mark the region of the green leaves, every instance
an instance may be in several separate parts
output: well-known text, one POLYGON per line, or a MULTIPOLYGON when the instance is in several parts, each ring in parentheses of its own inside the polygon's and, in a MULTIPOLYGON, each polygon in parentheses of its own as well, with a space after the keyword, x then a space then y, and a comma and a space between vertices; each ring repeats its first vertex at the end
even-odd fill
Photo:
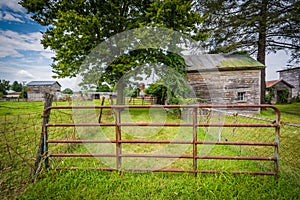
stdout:
MULTIPOLYGON (((87 58, 93 63, 97 65, 107 65, 107 59, 101 60, 95 58, 91 59, 90 52, 98 45, 119 33, 136 28, 145 27, 162 27, 177 31, 193 37, 198 40, 203 40, 208 36, 199 32, 199 26, 203 20, 194 8, 193 1, 177 0, 173 1, 169 0, 162 1, 138 0, 126 1, 122 0, 112 1, 88 0, 72 1, 64 0, 55 2, 48 0, 37 0, 33 1, 23 0, 19 3, 28 10, 36 21, 42 25, 47 25, 47 31, 43 34, 43 38, 41 42, 45 48, 50 48, 56 52, 52 65, 53 71, 58 78, 67 77, 73 77, 81 73, 80 66, 84 65, 83 70, 88 70, 88 63, 83 63, 87 58)), ((116 82, 121 76, 134 67, 149 62, 160 62, 169 64, 177 70, 181 71, 185 62, 178 62, 176 57, 165 52, 169 50, 163 47, 159 50, 145 50, 142 46, 138 46, 143 50, 131 52, 129 47, 126 53, 115 60, 101 72, 101 79, 111 82, 116 82)), ((109 59, 110 55, 119 55, 124 54, 124 51, 120 51, 119 46, 123 47, 125 44, 114 43, 115 47, 113 51, 108 50, 105 54, 109 59)), ((162 41, 154 36, 148 36, 148 44, 152 44, 156 48, 157 41, 162 41)), ((172 42, 176 38, 168 37, 163 37, 168 43, 172 42)), ((133 38, 132 45, 139 43, 139 38, 133 38)), ((102 49, 100 54, 107 49, 102 49)), ((143 34, 149 34, 147 31, 143 34)), ((141 34, 141 38, 144 38, 141 34)))

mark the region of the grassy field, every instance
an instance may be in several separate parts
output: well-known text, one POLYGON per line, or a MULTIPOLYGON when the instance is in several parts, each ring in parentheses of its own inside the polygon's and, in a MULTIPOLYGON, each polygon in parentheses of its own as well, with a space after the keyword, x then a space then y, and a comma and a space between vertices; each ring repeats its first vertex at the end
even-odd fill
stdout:
MULTIPOLYGON (((229 173, 213 174, 199 174, 196 178, 194 174, 178 173, 153 173, 111 172, 87 170, 69 170, 57 171, 53 170, 41 173, 35 183, 29 183, 31 170, 28 164, 22 162, 11 162, 15 159, 10 158, 4 145, 21 145, 26 153, 22 156, 26 159, 35 155, 41 123, 40 114, 31 116, 30 120, 34 126, 25 127, 22 125, 23 114, 34 113, 42 113, 43 106, 42 102, 0 102, 0 109, 1 123, 4 119, 8 122, 1 130, 1 145, 0 152, 2 159, 1 164, 0 199, 119 199, 300 199, 300 185, 299 180, 300 176, 299 151, 300 133, 299 128, 283 126, 281 132, 280 176, 278 180, 271 176, 235 175, 229 173), (26 135, 28 141, 22 138, 22 134, 26 135), (18 124, 18 127, 13 127, 13 124, 18 124), (19 133, 16 129, 24 130, 19 133)), ((230 128, 223 128, 222 133, 222 140, 235 141, 249 141, 254 136, 253 140, 274 141, 274 130, 230 128)), ((166 128, 158 129, 140 128, 123 128, 124 139, 148 138, 155 139, 170 139, 179 132, 190 132, 190 128, 182 129, 166 128)), ((214 162, 206 160, 201 160, 197 162, 199 168, 223 169, 221 170, 243 169, 269 171, 274 166, 265 163, 248 161, 244 162, 234 161, 220 161, 214 162)), ((272 157, 272 149, 231 147, 220 146, 211 149, 199 148, 198 154, 210 152, 206 155, 254 155, 261 154, 272 157)), ((161 112, 157 113, 146 110, 131 110, 123 115, 124 122, 129 119, 135 122, 142 122, 153 120, 160 122, 166 121, 175 123, 182 121, 171 115, 165 115, 161 112)), ((103 162, 93 159, 65 159, 49 160, 52 166, 102 166, 103 162)), ((277 105, 282 113, 283 122, 299 123, 299 104, 277 105)), ((162 145, 154 147, 148 144, 140 144, 136 145, 124 145, 124 150, 128 152, 153 152, 166 147, 162 145)), ((77 145, 64 148, 56 148, 57 152, 62 150, 72 153, 86 153, 100 148, 93 146, 83 146, 77 145)), ((51 122, 68 122, 73 120, 72 113, 64 112, 53 112, 51 122)), ((52 138, 63 138, 76 137, 73 129, 53 129, 52 138)), ((198 129, 199 139, 209 140, 216 139, 217 135, 212 134, 220 129, 211 129, 211 134, 207 137, 204 129, 198 129)), ((191 168, 191 161, 182 159, 172 163, 169 167, 180 167, 186 169, 191 168)), ((253 119, 237 118, 230 116, 223 120, 240 123, 254 123, 253 119)), ((260 117, 274 119, 274 113, 269 109, 261 113, 260 117)), ((108 127, 102 130, 106 137, 114 138, 114 131, 108 127)), ((102 121, 108 122, 113 120, 112 113, 106 111, 102 121)), ((185 149, 185 154, 191 153, 191 146, 185 149)), ((93 131, 90 130, 89 140, 94 137, 93 131)), ((61 102, 56 105, 69 105, 65 102, 61 102)), ((190 139, 190 136, 182 136, 186 139, 190 139)), ((84 120, 90 121, 88 117, 84 120)), ((16 154, 16 158, 21 157, 16 154)), ((128 165, 132 162, 128 160, 128 165)))

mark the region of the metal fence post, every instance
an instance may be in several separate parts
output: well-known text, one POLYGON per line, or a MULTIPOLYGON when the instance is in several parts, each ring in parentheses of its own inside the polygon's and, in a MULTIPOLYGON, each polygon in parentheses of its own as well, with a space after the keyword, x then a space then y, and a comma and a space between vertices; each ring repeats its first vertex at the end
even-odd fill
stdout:
POLYGON ((277 143, 277 144, 274 148, 274 156, 276 159, 276 161, 274 163, 274 170, 276 174, 275 177, 278 178, 279 163, 279 159, 280 137, 280 111, 278 110, 276 110, 276 126, 275 139, 275 143, 277 143))
POLYGON ((121 141, 121 125, 120 127, 121 119, 121 110, 117 108, 116 111, 116 122, 115 120, 116 126, 116 170, 119 170, 121 167, 122 163, 122 159, 120 155, 122 154, 121 144, 120 139, 121 141))
POLYGON ((197 114, 198 108, 194 108, 193 111, 193 169, 195 172, 195 176, 197 176, 197 171, 196 173, 197 167, 197 157, 196 159, 197 153, 197 143, 196 145, 197 139, 197 114))

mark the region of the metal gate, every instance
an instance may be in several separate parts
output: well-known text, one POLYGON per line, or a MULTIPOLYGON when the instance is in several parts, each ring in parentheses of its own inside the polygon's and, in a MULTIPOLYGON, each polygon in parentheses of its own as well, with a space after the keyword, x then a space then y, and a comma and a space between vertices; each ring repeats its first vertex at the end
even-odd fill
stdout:
MULTIPOLYGON (((42 154, 46 155, 45 162, 46 168, 51 168, 48 158, 63 157, 107 157, 115 159, 115 166, 111 167, 95 168, 99 170, 120 171, 124 170, 145 171, 176 172, 205 173, 213 173, 224 172, 221 170, 199 169, 197 164, 199 160, 239 160, 274 162, 274 168, 270 171, 250 171, 232 170, 228 172, 232 173, 241 174, 241 173, 263 175, 278 175, 279 153, 280 117, 280 112, 276 107, 269 105, 200 105, 154 105, 132 106, 122 106, 118 105, 114 106, 51 106, 44 110, 44 121, 42 130, 44 146, 42 154), (217 109, 221 110, 228 109, 250 109, 254 108, 265 109, 267 108, 275 110, 276 118, 272 123, 254 123, 250 124, 242 123, 207 123, 199 122, 199 111, 205 109, 217 109), (234 141, 219 140, 217 141, 209 141, 198 139, 199 129, 208 127, 224 127, 237 128, 244 127, 259 128, 274 129, 272 142, 234 141), (191 112, 191 119, 189 122, 175 123, 130 123, 122 122, 121 115, 124 109, 151 109, 149 108, 172 109, 189 109, 191 112), (161 140, 139 139, 122 139, 122 127, 146 127, 190 127, 192 136, 190 140, 161 140), (110 109, 114 111, 114 123, 109 123, 51 123, 50 114, 50 110, 69 110, 71 109, 75 110, 86 109, 110 109), (115 127, 115 138, 107 140, 57 139, 48 139, 49 135, 49 128, 56 127, 89 127, 98 127, 115 127), (257 146, 272 147, 273 151, 273 156, 252 156, 204 155, 199 155, 197 148, 201 145, 212 145, 235 146, 243 147, 244 146, 257 146), (184 153, 180 155, 160 154, 135 153, 133 154, 123 153, 122 144, 169 144, 188 145, 192 146, 190 154, 184 153), (192 160, 190 169, 172 168, 168 167, 164 168, 124 168, 121 161, 125 158, 148 158, 165 159, 172 158, 192 160), (72 143, 76 144, 93 143, 109 143, 115 145, 115 153, 109 154, 100 152, 96 154, 64 153, 52 153, 48 146, 53 143, 58 144, 72 143)), ((62 169, 58 167, 57 169, 62 169)))

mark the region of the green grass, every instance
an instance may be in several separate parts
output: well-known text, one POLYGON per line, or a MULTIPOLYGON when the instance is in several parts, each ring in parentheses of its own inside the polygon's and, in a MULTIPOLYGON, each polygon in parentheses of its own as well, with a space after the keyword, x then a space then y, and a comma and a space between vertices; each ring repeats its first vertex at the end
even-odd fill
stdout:
MULTIPOLYGON (((0 198, 7 199, 15 198, 22 199, 300 199, 300 187, 299 183, 300 173, 299 159, 300 155, 299 143, 300 139, 299 129, 291 127, 282 126, 281 133, 280 176, 277 183, 273 176, 235 175, 229 173, 213 174, 199 174, 195 178, 194 174, 178 173, 144 173, 122 172, 123 173, 88 170, 71 170, 59 171, 53 170, 41 173, 36 182, 29 184, 30 172, 27 165, 20 162, 10 163, 3 141, 0 148, 1 158, 6 162, 1 162, 0 188, 1 192, 0 198)), ((7 118, 12 120, 7 126, 6 132, 12 132, 14 121, 25 131, 21 132, 16 132, 6 139, 13 140, 17 136, 24 145, 18 148, 32 149, 35 145, 27 146, 26 140, 21 140, 23 134, 30 138, 35 134, 39 135, 41 119, 36 119, 39 125, 25 128, 21 117, 18 122, 16 117, 7 117, 21 112, 26 113, 42 112, 43 104, 39 102, 1 102, 0 107, 0 116, 6 114, 7 118)), ((192 128, 173 128, 167 127, 156 129, 152 129, 148 127, 128 128, 122 127, 123 139, 174 139, 174 135, 181 133, 190 133, 192 128)), ((234 128, 222 128, 222 140, 235 141, 274 141, 274 129, 234 128)), ((224 161, 198 160, 198 169, 210 169, 233 170, 237 169, 255 171, 259 170, 266 171, 272 170, 272 162, 242 161, 224 161)), ((198 149, 198 154, 217 155, 258 156, 256 155, 273 156, 273 148, 250 147, 216 146, 212 149, 208 147, 203 149, 201 144, 198 149)), ((123 122, 143 122, 147 121, 176 123, 182 121, 175 116, 168 114, 164 115, 162 111, 149 111, 149 109, 131 109, 122 114, 123 122)), ((100 167, 107 167, 107 163, 94 158, 73 158, 57 159, 51 158, 50 163, 53 167, 59 166, 100 167)), ((123 144, 124 151, 135 153, 145 152, 150 153, 166 148, 166 145, 160 145, 140 144, 136 145, 128 144, 123 144)), ((81 153, 89 153, 91 149, 98 150, 97 146, 73 145, 49 146, 53 150, 58 152, 81 153)), ((72 128, 52 128, 48 137, 64 139, 78 137, 72 128)), ((73 111, 52 111, 50 123, 68 123, 72 121, 73 111)), ((299 108, 299 104, 291 104, 278 106, 282 113, 282 119, 293 119, 300 115, 292 110, 299 108)), ((198 140, 216 140, 219 129, 209 127, 210 135, 205 135, 206 129, 198 128, 198 140)), ((165 167, 170 168, 192 169, 192 161, 187 159, 179 159, 165 167)), ((267 123, 249 119, 229 116, 225 118, 226 122, 249 123, 267 123)), ((107 138, 114 139, 115 127, 106 127, 101 130, 107 138)), ((104 110, 103 122, 114 122, 113 113, 109 110, 104 110)), ((85 116, 84 120, 91 122, 91 118, 99 115, 99 109, 90 113, 78 113, 85 116)), ((88 139, 96 139, 99 129, 94 130, 90 128, 86 130, 88 139)), ((274 119, 274 113, 268 110, 262 112, 261 117, 274 119)), ((190 134, 182 134, 180 139, 192 139, 190 134)), ((191 145, 184 149, 185 154, 191 154, 191 145)), ((65 101, 57 105, 69 105, 65 101)), ((170 145, 169 149, 171 153, 174 146, 170 145)), ((144 166, 149 163, 139 163, 144 166)), ((98 101, 94 104, 100 105, 98 101)), ((17 145, 21 143, 10 143, 17 145)), ((130 164, 130 159, 126 162, 130 164)))
POLYGON ((196 177, 192 174, 153 173, 132 173, 124 172, 120 174, 113 172, 93 171, 78 170, 74 171, 51 171, 45 177, 34 184, 29 185, 24 194, 18 197, 18 199, 300 199, 300 188, 283 179, 276 182, 273 177, 263 176, 242 175, 222 174, 200 174, 196 177))
MULTIPOLYGON (((284 104, 274 105, 280 110, 281 114, 281 121, 287 123, 289 123, 300 124, 300 103, 295 103, 291 104, 284 104)), ((260 116, 265 117, 263 118, 268 118, 274 115, 275 113, 273 110, 269 109, 261 112, 260 116)))

